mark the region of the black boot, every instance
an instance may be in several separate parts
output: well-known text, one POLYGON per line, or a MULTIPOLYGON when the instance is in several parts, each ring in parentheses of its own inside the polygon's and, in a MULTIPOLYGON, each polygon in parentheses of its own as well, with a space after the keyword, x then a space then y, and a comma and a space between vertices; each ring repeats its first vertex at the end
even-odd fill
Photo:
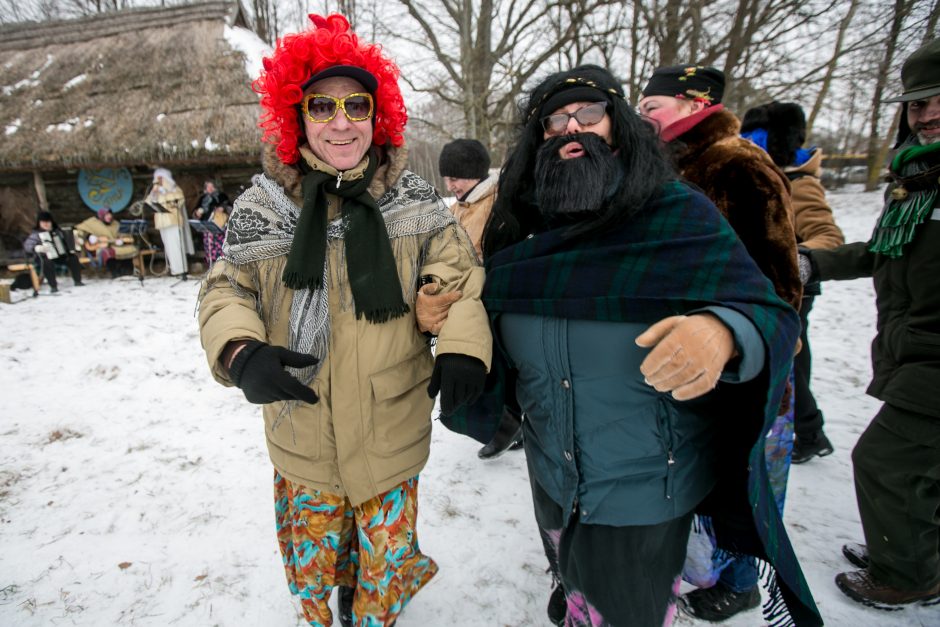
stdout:
POLYGON ((695 618, 711 622, 722 622, 741 612, 756 608, 760 603, 761 597, 757 586, 742 592, 735 592, 723 583, 719 582, 714 587, 697 589, 679 597, 679 607, 687 614, 695 618))
POLYGON ((832 444, 822 431, 818 431, 809 437, 803 437, 797 436, 794 441, 791 459, 791 464, 801 464, 806 462, 817 456, 822 457, 831 454, 834 450, 832 444))
POLYGON ((338 586, 339 595, 338 600, 339 617, 342 627, 352 627, 353 624, 352 611, 355 589, 345 586, 338 586))
POLYGON ((555 586, 550 596, 547 608, 548 617, 552 625, 559 627, 563 626, 565 622, 567 613, 567 603, 564 588, 559 581, 555 586))
POLYGON ((489 443, 488 443, 478 451, 478 457, 482 459, 493 459, 499 456, 516 444, 522 442, 522 424, 520 416, 508 408, 504 407, 499 426, 497 431, 489 443))

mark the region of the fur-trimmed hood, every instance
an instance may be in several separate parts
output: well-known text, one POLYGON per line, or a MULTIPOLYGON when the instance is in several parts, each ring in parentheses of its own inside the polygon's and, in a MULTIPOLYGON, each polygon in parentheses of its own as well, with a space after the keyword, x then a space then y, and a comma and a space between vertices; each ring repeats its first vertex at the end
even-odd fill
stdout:
MULTIPOLYGON (((262 164, 264 173, 282 186, 290 198, 298 205, 302 205, 302 183, 303 177, 298 164, 284 164, 277 155, 276 149, 273 145, 265 144, 262 155, 262 164)), ((369 191, 373 198, 379 198, 399 180, 407 165, 408 148, 404 145, 398 148, 387 146, 379 150, 385 157, 376 172, 372 182, 369 187, 369 191)))

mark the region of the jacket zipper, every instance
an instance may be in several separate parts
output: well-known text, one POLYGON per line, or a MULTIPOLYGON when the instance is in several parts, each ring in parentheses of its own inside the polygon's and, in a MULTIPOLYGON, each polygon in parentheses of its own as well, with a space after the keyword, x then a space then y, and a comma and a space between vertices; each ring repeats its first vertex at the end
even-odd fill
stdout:
POLYGON ((676 461, 674 455, 674 444, 672 435, 672 408, 667 400, 661 397, 660 400, 660 414, 658 422, 660 427, 660 431, 666 453, 666 464, 665 499, 672 500, 674 474, 676 461))
POLYGON ((343 172, 338 172, 337 177, 336 183, 336 187, 338 190, 342 181, 343 172))

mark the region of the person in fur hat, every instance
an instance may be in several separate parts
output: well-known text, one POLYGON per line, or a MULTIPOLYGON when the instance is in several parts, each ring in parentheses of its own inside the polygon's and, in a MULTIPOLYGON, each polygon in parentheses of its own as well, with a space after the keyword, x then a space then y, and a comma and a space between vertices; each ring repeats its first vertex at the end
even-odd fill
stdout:
POLYGON ((508 393, 516 396, 526 416, 523 438, 537 526, 558 585, 549 599, 550 620, 555 624, 661 626, 672 621, 694 511, 711 512, 720 546, 761 556, 774 566, 778 585, 768 611, 774 621, 788 613, 797 625, 820 625, 819 617, 768 491, 763 436, 778 407, 799 327, 797 313, 778 297, 729 225, 704 195, 679 181, 663 154, 655 133, 628 105, 619 82, 604 68, 588 64, 546 76, 526 97, 508 157, 500 173, 497 197, 482 240, 487 276, 483 299, 502 350, 495 353, 492 374, 482 398, 441 422, 484 443, 491 436, 508 393))
POLYGON ((872 276, 876 297, 878 330, 871 347, 873 378, 866 392, 884 403, 858 440, 852 453, 856 496, 865 542, 844 545, 841 552, 856 569, 837 574, 835 581, 840 590, 856 602, 883 609, 895 609, 904 604, 935 604, 940 597, 940 402, 940 39, 933 39, 904 61, 901 72, 902 93, 887 101, 903 103, 897 150, 890 164, 884 207, 869 241, 846 244, 831 250, 808 249, 800 261, 808 280, 845 280, 872 276))
POLYGON ((407 117, 398 82, 399 70, 377 45, 361 41, 341 14, 311 15, 312 29, 282 37, 253 87, 260 94, 265 141, 264 170, 234 202, 222 255, 204 280, 199 303, 200 337, 215 379, 241 388, 249 402, 262 404, 268 449, 274 468, 276 530, 290 591, 299 596, 306 620, 312 625, 331 625, 330 594, 339 586, 339 617, 342 625, 392 625, 410 600, 437 573, 437 564, 420 550, 416 528, 419 475, 428 458, 434 397, 439 394, 442 414, 449 414, 482 391, 491 356, 491 338, 480 296, 484 278, 470 240, 431 185, 405 168, 404 130, 407 117), (433 276, 444 290, 462 292, 439 333, 435 358, 426 337, 418 331, 412 307, 420 276, 433 276))
MULTIPOLYGON (((762 272, 771 281, 778 296, 798 310, 802 291, 797 261, 797 244, 794 232, 789 180, 764 151, 738 135, 740 124, 738 118, 721 104, 725 85, 724 74, 715 68, 684 64, 657 68, 644 88, 639 105, 640 113, 654 126, 681 175, 700 188, 729 222, 762 272)), ((698 589, 683 596, 681 606, 686 613, 709 621, 720 621, 761 604, 756 563, 752 558, 739 557, 725 567, 715 585, 698 589)), ((792 440, 792 395, 789 384, 767 444, 770 474, 778 508, 782 513, 792 440)))
MULTIPOLYGON (((803 149, 806 138, 806 117, 800 104, 774 101, 748 110, 742 119, 741 134, 768 152, 775 164, 783 170, 791 184, 791 196, 797 241, 800 249, 832 249, 844 243, 844 236, 835 221, 820 180, 822 153, 819 148, 803 149)), ((817 282, 803 286, 803 295, 799 310, 802 324, 801 349, 794 359, 794 439, 791 460, 794 464, 804 463, 818 456, 825 456, 833 453, 833 447, 823 429, 824 419, 810 388, 811 368, 811 353, 808 332, 808 319, 815 297, 821 293, 820 284, 817 282)))
POLYGON ((75 286, 83 286, 81 275, 81 265, 74 251, 68 249, 66 236, 55 221, 51 213, 47 211, 42 211, 38 213, 36 226, 24 242, 24 249, 27 254, 34 255, 40 266, 40 271, 49 284, 52 293, 57 293, 58 289, 55 268, 56 263, 64 263, 70 271, 75 286))

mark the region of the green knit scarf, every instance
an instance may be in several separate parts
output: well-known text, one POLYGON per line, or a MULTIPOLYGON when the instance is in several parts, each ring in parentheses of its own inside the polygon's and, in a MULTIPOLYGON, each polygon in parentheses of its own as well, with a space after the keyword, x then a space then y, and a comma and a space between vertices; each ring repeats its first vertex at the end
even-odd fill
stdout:
POLYGON ((403 298, 397 267, 382 214, 375 200, 367 191, 377 169, 379 155, 373 150, 369 153, 367 167, 361 179, 337 182, 337 177, 321 171, 310 171, 302 180, 303 204, 282 277, 285 286, 296 290, 321 288, 327 245, 327 233, 328 193, 343 198, 342 212, 345 222, 345 253, 348 276, 357 318, 365 317, 370 323, 381 323, 405 315, 410 310, 403 298))
MULTIPOLYGON (((910 191, 902 198, 895 197, 889 200, 872 236, 869 251, 895 258, 902 257, 902 248, 913 239, 916 227, 922 223, 935 204, 938 192, 938 185, 933 185, 928 188, 910 191)), ((940 152, 940 142, 925 146, 917 145, 900 150, 892 162, 890 170, 898 185, 897 189, 903 187, 904 179, 921 173, 936 165, 940 152)))

